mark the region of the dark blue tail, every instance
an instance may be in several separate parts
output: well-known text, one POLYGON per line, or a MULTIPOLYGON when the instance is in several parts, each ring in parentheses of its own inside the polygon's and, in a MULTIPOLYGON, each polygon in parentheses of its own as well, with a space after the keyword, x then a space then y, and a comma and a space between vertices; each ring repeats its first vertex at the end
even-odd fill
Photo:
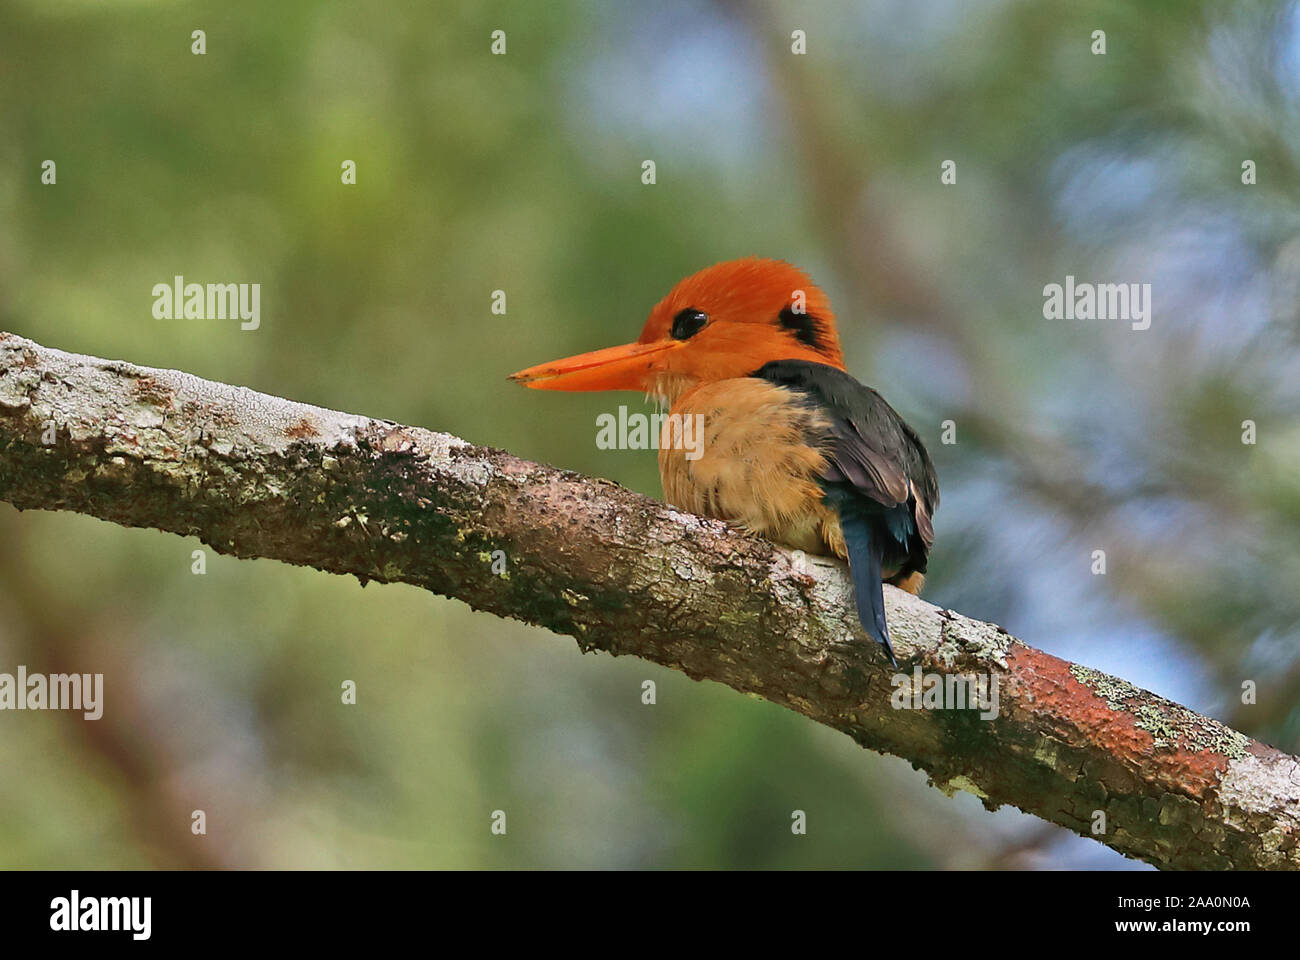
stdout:
POLYGON ((841 525, 846 544, 860 622, 868 634, 883 646, 893 665, 897 665, 889 638, 885 615, 881 571, 883 545, 879 537, 873 535, 867 519, 844 511, 841 515, 841 525))

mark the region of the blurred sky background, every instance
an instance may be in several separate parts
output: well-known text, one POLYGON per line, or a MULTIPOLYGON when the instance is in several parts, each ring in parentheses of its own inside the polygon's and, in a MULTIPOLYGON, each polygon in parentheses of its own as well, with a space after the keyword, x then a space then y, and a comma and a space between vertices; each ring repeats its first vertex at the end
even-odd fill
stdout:
MULTIPOLYGON (((686 2, 166 3, 153 0, 0 0, 0 327, 60 349, 174 368, 315 404, 437 429, 660 495, 654 452, 597 450, 595 417, 639 396, 526 393, 504 377, 536 362, 634 339, 650 307, 684 274, 748 253, 788 259, 810 270, 836 306, 851 372, 886 395, 928 442, 943 486, 927 599, 1003 625, 1034 646, 1117 674, 1291 752, 1300 751, 1300 349, 1300 7, 1287 3, 890 0, 801 3, 686 2), (236 321, 154 320, 151 287, 178 274, 193 282, 260 282, 261 329, 242 333, 236 321), (1153 284, 1154 318, 1145 332, 1119 320, 1044 320, 1043 286, 1078 280, 1153 284), (507 55, 489 55, 493 29, 507 31, 507 55), (57 161, 57 186, 39 184, 43 160, 57 161), (507 291, 507 315, 489 312, 492 290, 507 291), (340 184, 341 161, 357 162, 357 185, 340 184), (207 54, 190 53, 192 30, 206 30, 207 54), (1095 549, 1107 551, 1108 575, 1090 573, 1095 549), (939 443, 942 421, 956 421, 957 444, 939 443), (1240 703, 1243 680, 1258 684, 1258 704, 1240 703), (790 52, 794 29, 807 31, 807 55, 790 52), (657 161, 657 184, 640 183, 644 159, 657 161), (957 184, 939 183, 944 160, 956 161, 957 184), (1258 444, 1240 442, 1244 419, 1257 423, 1258 444), (1242 185, 1242 161, 1256 162, 1258 184, 1242 185), (1096 29, 1106 31, 1106 55, 1089 52, 1096 29)), ((945 799, 920 773, 778 707, 632 659, 580 655, 573 642, 403 586, 376 586, 271 562, 208 556, 206 576, 191 575, 192 539, 0 505, 0 670, 105 672, 105 718, 29 712, 0 714, 0 865, 11 867, 1142 867, 1094 843, 1007 808, 990 815, 968 794, 945 799), (791 836, 790 810, 808 811, 808 836, 791 836), (492 810, 508 811, 508 836, 488 833, 492 810), (191 810, 207 811, 208 836, 190 836, 191 810), (342 680, 358 682, 358 706, 339 705, 342 680), (657 706, 640 704, 642 680, 659 682, 657 706)))

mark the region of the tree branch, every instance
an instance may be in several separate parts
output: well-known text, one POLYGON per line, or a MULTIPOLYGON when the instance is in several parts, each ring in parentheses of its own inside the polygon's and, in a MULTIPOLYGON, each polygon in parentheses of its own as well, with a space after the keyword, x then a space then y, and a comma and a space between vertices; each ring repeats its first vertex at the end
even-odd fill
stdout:
POLYGON ((687 515, 614 484, 527 461, 444 434, 309 406, 184 374, 64 353, 0 332, 0 498, 20 508, 72 510, 117 523, 196 536, 221 553, 278 560, 380 582, 405 582, 577 638, 581 649, 633 655, 773 701, 925 770, 939 790, 973 792, 991 809, 1005 802, 1164 868, 1300 868, 1300 761, 1168 700, 1026 646, 1002 630, 886 587, 893 644, 905 671, 996 678, 999 714, 987 722, 972 710, 894 709, 893 669, 858 629, 848 578, 838 563, 810 561, 715 521, 687 515), (494 551, 504 551, 506 573, 494 573, 494 551), (1105 833, 1092 834, 1098 810, 1105 813, 1105 833))

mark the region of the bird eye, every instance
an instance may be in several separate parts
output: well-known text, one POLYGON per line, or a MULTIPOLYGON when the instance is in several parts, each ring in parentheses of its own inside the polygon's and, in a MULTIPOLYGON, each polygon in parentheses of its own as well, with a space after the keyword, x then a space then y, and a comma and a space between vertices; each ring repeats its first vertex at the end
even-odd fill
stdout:
POLYGON ((708 316, 704 313, 694 308, 685 308, 675 316, 672 326, 671 335, 674 339, 683 340, 687 339, 699 332, 707 324, 708 316))

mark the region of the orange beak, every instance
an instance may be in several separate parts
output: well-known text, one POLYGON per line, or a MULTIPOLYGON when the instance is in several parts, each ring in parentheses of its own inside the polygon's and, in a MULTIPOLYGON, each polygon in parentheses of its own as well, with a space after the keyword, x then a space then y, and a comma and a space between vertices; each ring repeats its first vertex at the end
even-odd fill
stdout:
POLYGON ((512 374, 509 379, 535 389, 571 391, 630 390, 645 391, 653 375, 664 369, 663 363, 668 353, 686 345, 686 341, 668 339, 647 343, 633 343, 590 352, 538 365, 512 374))

